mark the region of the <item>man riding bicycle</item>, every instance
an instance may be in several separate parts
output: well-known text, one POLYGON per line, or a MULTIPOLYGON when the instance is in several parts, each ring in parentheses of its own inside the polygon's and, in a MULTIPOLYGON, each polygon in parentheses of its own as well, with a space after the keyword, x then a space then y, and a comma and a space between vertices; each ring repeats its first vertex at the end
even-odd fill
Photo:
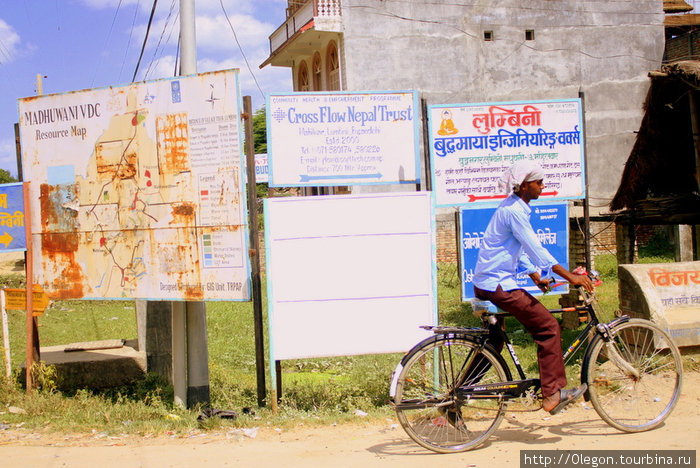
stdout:
MULTIPOLYGON (((534 283, 543 291, 548 291, 549 280, 541 277, 540 270, 557 274, 573 285, 583 286, 587 291, 593 291, 593 284, 587 275, 573 275, 559 264, 541 244, 530 223, 530 201, 538 199, 544 188, 544 172, 540 166, 530 161, 523 160, 516 163, 507 171, 500 183, 507 190, 508 196, 498 207, 484 232, 473 279, 475 297, 489 301, 513 316, 528 330, 536 343, 544 410, 554 414, 581 396, 587 390, 585 385, 568 389, 562 353, 559 323, 535 297, 517 286, 516 277, 518 273, 528 274, 534 283)), ((499 352, 504 345, 499 333, 491 333, 488 340, 499 352)), ((498 325, 503 326, 503 318, 498 325)))

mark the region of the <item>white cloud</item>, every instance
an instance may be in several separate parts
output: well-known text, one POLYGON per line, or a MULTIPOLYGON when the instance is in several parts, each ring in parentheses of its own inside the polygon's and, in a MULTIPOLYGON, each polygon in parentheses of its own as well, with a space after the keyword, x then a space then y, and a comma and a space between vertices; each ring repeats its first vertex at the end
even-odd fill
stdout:
POLYGON ((20 36, 15 32, 14 28, 3 20, 0 18, 0 64, 11 62, 14 58, 20 44, 20 36))
POLYGON ((262 22, 249 15, 229 14, 230 25, 223 13, 215 16, 197 16, 196 25, 196 34, 198 47, 216 50, 237 49, 236 36, 242 48, 251 47, 260 47, 263 43, 267 47, 269 35, 275 30, 276 26, 270 23, 262 22), (235 37, 233 32, 235 29, 235 37))

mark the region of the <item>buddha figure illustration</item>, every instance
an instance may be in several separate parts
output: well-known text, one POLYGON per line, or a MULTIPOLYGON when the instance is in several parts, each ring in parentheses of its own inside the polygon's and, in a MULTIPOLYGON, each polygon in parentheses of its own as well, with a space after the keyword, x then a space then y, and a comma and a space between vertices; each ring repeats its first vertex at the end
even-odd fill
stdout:
POLYGON ((459 129, 456 129, 452 120, 452 116, 451 111, 446 109, 442 113, 442 118, 440 128, 437 133, 440 135, 452 135, 457 133, 459 129))

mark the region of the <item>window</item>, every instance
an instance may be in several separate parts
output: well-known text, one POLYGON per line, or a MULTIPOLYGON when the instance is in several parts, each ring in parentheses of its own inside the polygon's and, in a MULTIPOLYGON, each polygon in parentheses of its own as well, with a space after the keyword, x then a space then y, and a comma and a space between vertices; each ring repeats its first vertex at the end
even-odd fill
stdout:
POLYGON ((533 41, 535 38, 535 31, 530 29, 525 31, 525 40, 528 41, 533 41))
POLYGON ((313 57, 312 62, 312 69, 313 87, 314 91, 318 91, 322 89, 322 70, 321 57, 319 53, 320 52, 316 52, 313 57))
POLYGON ((302 61, 299 67, 298 79, 298 83, 297 90, 302 92, 306 91, 310 91, 310 80, 308 67, 305 61, 302 61))
POLYGON ((484 31, 484 40, 487 41, 492 41, 494 40, 494 36, 493 31, 489 30, 488 31, 484 31))
POLYGON ((335 41, 330 41, 327 50, 327 61, 326 59, 328 91, 340 91, 340 71, 338 49, 335 41))

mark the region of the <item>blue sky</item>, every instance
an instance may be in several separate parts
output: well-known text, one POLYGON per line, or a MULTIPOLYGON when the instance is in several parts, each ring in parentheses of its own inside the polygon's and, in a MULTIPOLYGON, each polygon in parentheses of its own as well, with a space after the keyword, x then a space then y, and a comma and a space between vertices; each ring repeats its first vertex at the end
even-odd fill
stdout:
MULTIPOLYGON (((0 0, 0 167, 17 176, 17 170, 13 123, 18 122, 17 99, 37 95, 37 74, 41 74, 43 93, 50 94, 130 83, 134 75, 154 0, 0 0)), ((258 69, 269 53, 269 36, 285 19, 286 0, 195 0, 197 48, 197 72, 204 72, 232 68, 240 68, 242 95, 251 95, 254 109, 264 106, 264 93, 291 91, 291 73, 288 68, 268 67, 258 69), (224 8, 250 66, 251 74, 224 13, 224 8)), ((136 81, 151 80, 175 75, 176 52, 179 29, 179 0, 159 0, 136 81)))

